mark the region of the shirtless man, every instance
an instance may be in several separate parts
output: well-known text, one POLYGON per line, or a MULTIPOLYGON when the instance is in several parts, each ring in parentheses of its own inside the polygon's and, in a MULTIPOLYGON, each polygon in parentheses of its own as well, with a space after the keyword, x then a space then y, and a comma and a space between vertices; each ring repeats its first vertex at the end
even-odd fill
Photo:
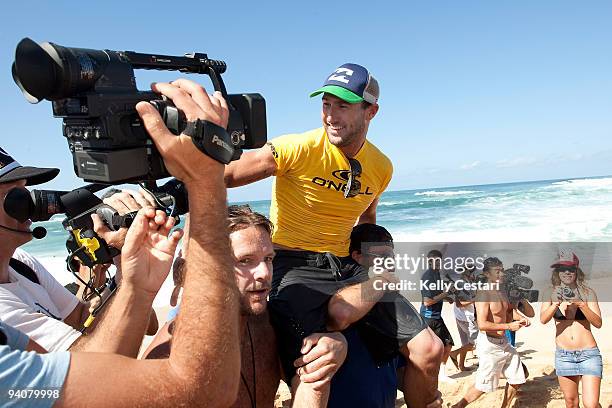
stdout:
MULTIPOLYGON (((271 238, 272 225, 266 217, 253 211, 247 206, 233 206, 229 207, 229 219, 230 243, 234 260, 234 272, 240 295, 240 313, 239 332, 241 340, 241 382, 237 399, 231 407, 272 407, 281 377, 281 368, 277 350, 276 338, 267 313, 267 297, 270 290, 272 277, 272 260, 275 254, 271 238)), ((332 376, 344 361, 346 354, 346 342, 341 333, 314 333, 304 339, 301 351, 303 356, 293 362, 302 383, 312 384, 315 388, 329 385, 332 376)), ((170 352, 169 336, 172 332, 172 323, 165 325, 144 354, 146 358, 167 358, 170 352)), ((315 395, 303 391, 293 398, 293 407, 306 407, 327 406, 327 399, 316 401, 315 395)), ((188 257, 188 248, 183 246, 183 254, 188 257)))
POLYGON ((525 316, 518 312, 508 300, 507 296, 499 288, 504 276, 503 263, 497 258, 493 257, 485 259, 483 271, 488 283, 493 285, 488 290, 479 292, 476 299, 477 321, 480 332, 476 343, 479 365, 476 375, 475 383, 470 387, 464 397, 452 407, 457 408, 462 408, 479 398, 482 394, 495 391, 502 371, 507 381, 504 392, 504 399, 501 408, 509 407, 514 399, 520 386, 525 383, 528 374, 516 349, 510 345, 504 334, 504 330, 518 331, 520 328, 530 326, 530 321, 524 316, 531 317, 535 315, 533 308, 527 301, 521 299, 520 306, 525 316))

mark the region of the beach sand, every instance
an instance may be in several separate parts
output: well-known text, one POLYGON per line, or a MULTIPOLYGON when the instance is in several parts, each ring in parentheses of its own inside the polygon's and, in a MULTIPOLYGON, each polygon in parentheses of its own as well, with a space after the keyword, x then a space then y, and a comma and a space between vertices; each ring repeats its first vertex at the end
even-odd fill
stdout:
MULTIPOLYGON (((538 320, 540 304, 535 304, 536 318, 532 319, 532 325, 517 332, 517 346, 530 372, 527 382, 521 389, 515 407, 533 407, 564 408, 565 404, 554 370, 554 354, 555 350, 554 335, 554 322, 543 325, 538 320)), ((604 371, 601 389, 600 403, 603 408, 612 408, 612 340, 612 302, 601 302, 600 307, 602 311, 603 325, 601 329, 592 329, 603 357, 604 371)), ((444 407, 460 400, 473 381, 473 372, 459 372, 449 359, 447 369, 448 375, 458 381, 454 384, 440 383, 439 387, 444 400, 444 407)), ((486 394, 468 406, 480 408, 491 408, 500 406, 503 399, 503 388, 506 380, 501 379, 499 388, 494 392, 486 394)), ((456 343, 459 344, 459 337, 451 304, 444 304, 443 317, 456 343)), ((600 293, 612 293, 612 278, 593 279, 588 283, 600 293)), ((286 385, 281 382, 274 407, 290 407, 290 394, 286 385)), ((161 326, 165 320, 169 307, 159 305, 156 309, 161 326)), ((399 391, 395 407, 405 407, 402 395, 399 391)), ((476 361, 469 352, 466 366, 476 361)), ((152 337, 147 336, 142 349, 146 348, 152 337)), ((420 303, 412 303, 418 310, 420 303)))

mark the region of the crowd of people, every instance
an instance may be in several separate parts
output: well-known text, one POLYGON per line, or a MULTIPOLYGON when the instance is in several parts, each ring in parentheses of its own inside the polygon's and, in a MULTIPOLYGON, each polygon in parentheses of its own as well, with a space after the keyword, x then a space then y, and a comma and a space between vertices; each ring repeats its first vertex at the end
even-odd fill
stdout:
MULTIPOLYGON (((462 372, 475 369, 465 364, 467 352, 475 351, 479 361, 473 385, 455 406, 459 408, 496 389, 502 373, 507 381, 503 406, 509 406, 529 373, 504 333, 528 326, 536 311, 526 300, 511 304, 503 291, 477 292, 474 299, 463 299, 442 290, 423 290, 420 312, 398 291, 375 289, 377 283, 398 281, 392 270, 371 274, 374 259, 394 257, 393 236, 376 222, 376 207, 392 176, 392 162, 367 139, 368 127, 378 112, 379 84, 369 71, 358 64, 343 64, 311 96, 322 95, 321 129, 278 137, 225 166, 202 153, 187 135, 172 135, 153 106, 143 101, 135 106, 169 173, 184 183, 188 191, 189 217, 183 229, 175 228, 175 219, 157 207, 156 199, 143 191, 115 191, 103 201, 121 213, 138 212, 129 229, 110 230, 98 215, 91 216, 96 234, 121 254, 113 259, 117 273, 109 279, 108 265, 77 266, 83 279, 108 288, 91 299, 88 286, 78 288, 75 295, 59 284, 37 259, 20 248, 32 238, 31 222, 14 219, 0 205, 0 401, 7 406, 170 406, 272 407, 281 380, 290 387, 293 407, 393 407, 399 389, 408 407, 442 407, 443 401, 437 381, 452 381, 444 368, 449 357, 462 372), (225 191, 273 176, 274 180, 270 219, 246 206, 227 206, 225 191), (169 302, 173 307, 170 317, 156 316, 151 304, 171 270, 175 287, 169 302), (454 341, 442 317, 443 302, 452 299, 462 345, 453 350, 454 341), (140 353, 145 333, 155 336, 144 352, 140 353)), ((577 256, 563 252, 552 267, 552 290, 541 308, 542 323, 555 319, 557 334, 556 370, 568 407, 578 406, 578 385, 581 381, 584 407, 597 406, 603 363, 590 328, 603 324, 594 291, 586 286, 577 256), (568 298, 560 288, 569 288, 575 296, 568 298)), ((173 101, 189 121, 207 121, 226 128, 230 110, 220 93, 209 94, 196 83, 181 78, 173 82, 153 84, 152 89, 173 101)), ((0 149, 0 198, 3 202, 9 191, 51 181, 59 170, 23 166, 0 149)), ((431 282, 441 280, 440 251, 428 252, 428 268, 420 279, 431 282)), ((498 258, 487 258, 482 271, 489 283, 503 281, 503 265, 498 258)), ((464 280, 475 280, 473 265, 463 275, 464 280)))

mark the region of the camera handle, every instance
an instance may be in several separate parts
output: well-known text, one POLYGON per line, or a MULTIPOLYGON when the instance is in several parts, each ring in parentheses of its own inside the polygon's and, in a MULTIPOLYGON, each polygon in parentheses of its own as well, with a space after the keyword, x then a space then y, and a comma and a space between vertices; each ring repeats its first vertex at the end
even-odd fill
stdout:
POLYGON ((223 164, 228 164, 234 155, 234 148, 229 134, 225 129, 213 123, 203 120, 198 119, 194 121, 188 122, 183 132, 184 135, 190 136, 195 146, 202 152, 212 158, 223 164))

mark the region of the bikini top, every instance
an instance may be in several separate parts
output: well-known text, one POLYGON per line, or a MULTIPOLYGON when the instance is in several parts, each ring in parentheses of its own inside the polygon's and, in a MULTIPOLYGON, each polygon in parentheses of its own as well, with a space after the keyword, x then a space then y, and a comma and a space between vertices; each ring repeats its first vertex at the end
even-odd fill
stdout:
POLYGON ((553 316, 554 320, 587 320, 581 309, 577 308, 576 310, 574 319, 567 319, 565 315, 561 312, 561 310, 557 307, 553 316))

